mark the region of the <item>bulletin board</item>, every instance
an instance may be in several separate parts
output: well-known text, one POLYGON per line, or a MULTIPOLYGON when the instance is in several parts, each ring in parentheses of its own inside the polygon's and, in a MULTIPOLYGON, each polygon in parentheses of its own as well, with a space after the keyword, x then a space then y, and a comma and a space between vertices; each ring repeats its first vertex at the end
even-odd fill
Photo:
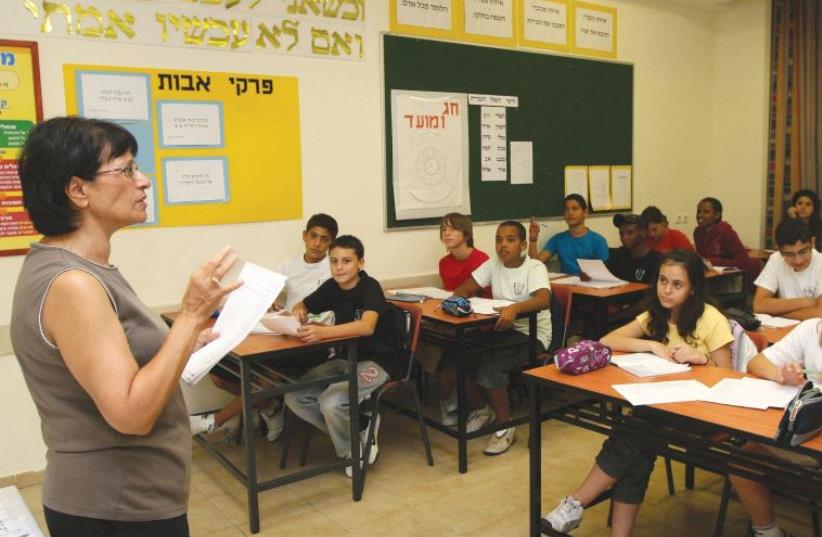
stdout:
POLYGON ((117 122, 134 134, 139 146, 137 158, 140 168, 153 182, 149 193, 146 226, 171 227, 298 219, 302 217, 301 161, 298 78, 290 77, 199 71, 80 65, 64 65, 67 113, 117 122))
POLYGON ((0 255, 20 255, 26 253, 30 243, 36 241, 39 237, 23 206, 21 185, 18 170, 19 157, 29 131, 42 117, 42 111, 37 46, 36 42, 0 40, 0 255))

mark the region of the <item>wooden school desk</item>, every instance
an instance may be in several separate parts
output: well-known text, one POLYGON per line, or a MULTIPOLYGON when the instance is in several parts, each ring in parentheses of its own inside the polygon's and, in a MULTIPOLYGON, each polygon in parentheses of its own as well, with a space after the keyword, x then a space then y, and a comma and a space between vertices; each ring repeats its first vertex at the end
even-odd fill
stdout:
MULTIPOLYGON (((473 354, 484 350, 477 347, 470 348, 470 343, 465 336, 467 330, 495 324, 498 317, 494 315, 472 314, 466 317, 456 317, 445 313, 440 309, 441 299, 426 299, 421 304, 423 311, 423 320, 422 337, 440 346, 455 348, 456 353, 458 420, 456 430, 444 425, 440 421, 429 418, 424 418, 429 426, 458 440, 458 468, 460 473, 466 473, 468 468, 467 445, 468 440, 487 435, 493 432, 527 422, 529 417, 523 416, 504 423, 494 423, 470 434, 465 431, 469 412, 465 391, 466 367, 473 354)), ((533 362, 536 357, 536 322, 537 312, 520 315, 529 319, 529 361, 533 362)))
POLYGON ((573 300, 581 299, 590 302, 594 305, 596 318, 596 329, 592 337, 597 338, 603 336, 607 331, 608 319, 608 305, 618 300, 630 297, 634 297, 647 291, 650 285, 642 283, 630 282, 619 286, 602 289, 576 285, 552 283, 552 288, 557 288, 561 287, 570 291, 573 300))
POLYGON ((772 345, 778 342, 794 329, 798 324, 789 326, 776 328, 777 327, 772 327, 762 326, 755 331, 756 332, 764 336, 769 345, 772 345))
MULTIPOLYGON (((708 428, 765 444, 776 445, 771 439, 783 412, 777 409, 760 410, 695 401, 644 406, 644 415, 654 418, 653 425, 642 432, 641 441, 664 456, 718 473, 733 473, 763 482, 777 489, 789 490, 809 498, 822 498, 822 470, 797 466, 780 461, 777 465, 769 463, 768 459, 747 454, 725 442, 711 439, 698 431, 708 428)), ((529 384, 531 415, 530 438, 530 535, 534 537, 543 534, 558 535, 548 524, 542 524, 541 472, 541 388, 556 389, 620 406, 631 406, 611 385, 616 384, 659 381, 697 379, 710 387, 724 378, 742 378, 742 374, 714 367, 697 366, 687 373, 643 378, 638 378, 612 365, 596 371, 577 376, 563 374, 554 365, 527 370, 524 375, 529 384)), ((555 412, 553 418, 608 435, 614 423, 641 421, 640 417, 587 409, 582 404, 568 406, 555 412)), ((807 456, 822 457, 822 434, 796 447, 778 446, 807 456)))
MULTIPOLYGON (((283 394, 311 387, 349 381, 349 409, 352 461, 360 460, 359 412, 357 382, 357 338, 326 340, 308 345, 293 337, 251 334, 226 356, 237 369, 232 369, 219 364, 214 367, 222 367, 238 377, 241 384, 241 393, 243 412, 245 459, 245 469, 239 468, 201 435, 195 437, 226 469, 246 487, 250 529, 252 533, 260 532, 258 497, 260 492, 331 471, 341 471, 352 462, 343 460, 297 472, 263 482, 258 482, 256 459, 253 402, 283 394), (335 375, 303 383, 277 370, 277 362, 299 356, 323 351, 334 344, 346 346, 349 369, 347 374, 335 375), (283 383, 277 385, 272 384, 271 377, 275 373, 283 383)), ((362 470, 359 464, 352 464, 352 496, 355 501, 360 501, 363 490, 362 470)), ((168 324, 172 324, 177 313, 163 313, 163 318, 168 324)))

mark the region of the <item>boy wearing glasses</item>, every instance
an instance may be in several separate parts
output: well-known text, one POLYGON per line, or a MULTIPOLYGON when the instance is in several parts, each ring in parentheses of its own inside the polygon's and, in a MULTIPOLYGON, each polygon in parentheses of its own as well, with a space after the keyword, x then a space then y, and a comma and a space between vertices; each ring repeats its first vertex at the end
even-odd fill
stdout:
POLYGON ((802 320, 815 317, 822 317, 822 254, 816 251, 814 241, 808 228, 797 219, 786 219, 777 226, 774 237, 779 251, 772 254, 762 272, 755 282, 756 290, 753 302, 754 312, 802 320))

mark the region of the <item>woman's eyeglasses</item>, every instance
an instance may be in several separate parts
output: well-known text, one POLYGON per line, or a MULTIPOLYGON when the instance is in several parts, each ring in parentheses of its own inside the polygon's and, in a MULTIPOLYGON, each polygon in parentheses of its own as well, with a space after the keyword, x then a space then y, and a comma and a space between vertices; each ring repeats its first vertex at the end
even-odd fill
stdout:
POLYGON ((130 180, 134 179, 136 174, 139 170, 139 164, 135 162, 127 166, 119 168, 108 170, 101 171, 94 174, 96 176, 105 174, 120 173, 125 174, 130 180))

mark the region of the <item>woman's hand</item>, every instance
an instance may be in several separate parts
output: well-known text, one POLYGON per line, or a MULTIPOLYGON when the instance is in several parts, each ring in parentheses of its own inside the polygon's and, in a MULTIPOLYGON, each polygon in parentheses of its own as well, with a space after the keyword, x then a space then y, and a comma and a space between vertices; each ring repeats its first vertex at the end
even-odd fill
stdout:
POLYGON ((540 229, 539 223, 532 217, 529 224, 529 230, 528 237, 530 242, 535 242, 538 240, 540 229))
POLYGON ((668 360, 672 360, 671 353, 667 346, 660 342, 656 341, 648 341, 649 347, 649 351, 655 355, 668 360))
POLYGON ((181 313, 192 316, 198 321, 203 322, 210 317, 217 308, 224 297, 242 285, 241 280, 225 287, 221 286, 220 279, 230 270, 237 258, 236 254, 231 250, 230 246, 226 246, 217 253, 211 260, 204 264, 192 274, 181 303, 181 313))
POLYGON ((670 350, 673 361, 680 363, 690 363, 696 365, 706 365, 709 361, 708 357, 703 353, 687 345, 682 344, 678 344, 671 347, 670 350))
POLYGON ((210 328, 207 328, 200 331, 193 347, 192 352, 193 353, 197 351, 209 343, 215 340, 219 337, 219 333, 215 332, 210 328))

